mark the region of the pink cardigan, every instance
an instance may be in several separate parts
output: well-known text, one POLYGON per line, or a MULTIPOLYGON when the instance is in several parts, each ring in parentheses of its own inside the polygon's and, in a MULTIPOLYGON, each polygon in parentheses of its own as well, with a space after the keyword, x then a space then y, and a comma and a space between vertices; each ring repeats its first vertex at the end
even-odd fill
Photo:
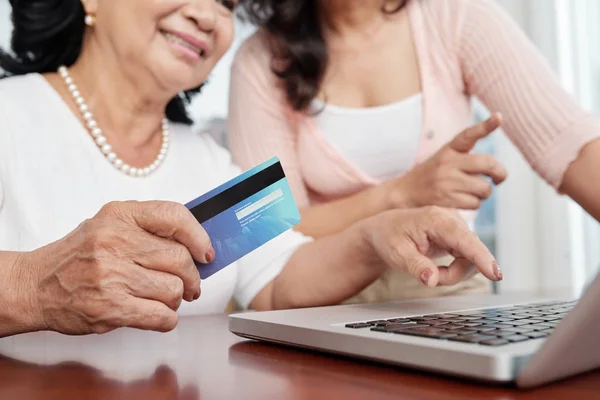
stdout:
MULTIPOLYGON (((500 111, 504 117, 504 130, 537 172, 556 189, 560 186, 563 174, 585 144, 600 136, 600 119, 584 112, 572 97, 563 90, 544 59, 520 29, 500 7, 490 0, 416 0, 410 2, 408 7, 420 68, 424 113, 420 148, 416 162, 424 161, 465 128, 473 124, 470 96, 476 96, 492 111, 500 111)), ((270 68, 271 56, 263 33, 257 33, 246 41, 240 49, 232 66, 229 123, 229 142, 235 162, 243 168, 249 168, 272 156, 278 156, 281 160, 299 206, 304 207, 314 202, 334 199, 352 194, 378 182, 360 171, 331 147, 317 127, 313 118, 294 112, 289 108, 270 68)))

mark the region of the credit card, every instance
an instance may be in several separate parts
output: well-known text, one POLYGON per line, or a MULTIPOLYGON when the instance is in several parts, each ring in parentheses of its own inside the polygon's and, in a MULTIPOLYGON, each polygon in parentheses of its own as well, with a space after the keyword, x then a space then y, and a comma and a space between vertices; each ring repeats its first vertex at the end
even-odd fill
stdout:
POLYGON ((196 263, 201 278, 206 279, 300 223, 300 213, 279 159, 275 157, 253 168, 190 202, 185 205, 201 224, 210 237, 216 256, 215 260, 208 264, 196 263))

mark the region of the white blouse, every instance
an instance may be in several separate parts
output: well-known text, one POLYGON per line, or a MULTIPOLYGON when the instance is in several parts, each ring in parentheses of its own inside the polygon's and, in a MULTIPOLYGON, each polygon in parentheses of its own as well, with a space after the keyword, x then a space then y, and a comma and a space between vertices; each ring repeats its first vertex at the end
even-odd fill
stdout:
POLYGON ((418 153, 422 127, 422 95, 418 93, 408 98, 388 105, 368 108, 349 108, 326 104, 318 100, 314 101, 313 108, 317 110, 322 110, 316 117, 317 124, 330 144, 350 163, 369 176, 379 180, 386 180, 398 177, 412 167, 418 153))
MULTIPOLYGON (((117 200, 164 200, 186 203, 237 175, 241 172, 231 161, 229 153, 218 145, 207 135, 196 134, 186 125, 171 124, 171 146, 163 164, 155 173, 146 178, 131 178, 114 169, 101 153, 86 130, 60 96, 40 74, 0 79, 0 250, 17 251, 29 251, 60 239, 78 226, 82 221, 95 215, 104 204, 117 200)), ((277 276, 293 252, 310 239, 290 230, 202 283, 202 294, 200 299, 192 303, 183 302, 179 310, 179 314, 222 313, 233 295, 242 307, 246 307, 261 290, 277 276)))

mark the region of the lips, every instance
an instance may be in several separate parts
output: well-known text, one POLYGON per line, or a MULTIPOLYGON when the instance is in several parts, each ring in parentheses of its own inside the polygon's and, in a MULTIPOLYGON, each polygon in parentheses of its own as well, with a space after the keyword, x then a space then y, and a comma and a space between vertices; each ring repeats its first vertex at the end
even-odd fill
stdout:
POLYGON ((161 33, 163 34, 168 42, 174 43, 182 46, 197 54, 203 58, 207 55, 208 51, 208 46, 203 42, 190 36, 185 34, 162 31, 161 33))

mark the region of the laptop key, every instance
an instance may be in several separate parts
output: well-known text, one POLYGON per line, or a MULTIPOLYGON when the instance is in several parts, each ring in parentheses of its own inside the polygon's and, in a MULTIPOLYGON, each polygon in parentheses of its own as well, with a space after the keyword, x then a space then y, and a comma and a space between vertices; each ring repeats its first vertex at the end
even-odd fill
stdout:
POLYGON ((473 333, 474 332, 486 332, 490 331, 495 330, 495 328, 489 327, 482 325, 481 326, 473 327, 465 327, 464 329, 469 331, 473 333))
MULTIPOLYGON (((424 328, 430 328, 430 326, 426 324, 403 324, 398 327, 398 328, 403 329, 407 329, 424 328)), ((439 329, 441 329, 440 327, 439 329)))
POLYGON ((535 312, 528 312, 524 314, 529 315, 533 317, 543 317, 544 315, 543 313, 535 312))
POLYGON ((345 326, 346 328, 357 329, 368 328, 372 326, 371 324, 367 323, 352 323, 350 324, 346 324, 345 326))
POLYGON ((536 324, 532 325, 528 325, 528 329, 529 328, 532 330, 540 331, 544 331, 553 327, 545 325, 546 324, 536 324))
POLYGON ((513 320, 525 320, 531 318, 530 316, 524 315, 515 314, 510 316, 513 320))
POLYGON ((447 331, 447 332, 454 333, 458 335, 472 335, 477 333, 477 331, 470 330, 475 328, 465 328, 463 329, 455 329, 447 331))
POLYGON ((452 333, 442 331, 430 330, 424 328, 422 329, 417 329, 397 330, 392 332, 395 334, 400 334, 423 337, 439 339, 447 339, 458 336, 452 333))
POLYGON ((460 336, 452 338, 447 339, 453 341, 469 343, 477 343, 482 341, 496 339, 496 337, 487 335, 483 335, 475 334, 474 335, 470 335, 460 336))
POLYGON ((410 317, 409 320, 419 322, 425 322, 438 320, 438 318, 432 317, 410 317))
POLYGON ((465 328, 466 327, 462 324, 459 324, 452 323, 444 325, 444 329, 448 330, 461 329, 465 328))
POLYGON ((479 342, 479 344, 491 346, 496 346, 505 345, 510 343, 509 341, 504 339, 500 339, 496 338, 496 339, 487 340, 479 342))
POLYGON ((513 326, 507 323, 497 323, 493 324, 486 324, 487 327, 489 327, 497 329, 512 328, 513 326))
POLYGON ((530 319, 534 318, 533 316, 525 314, 519 313, 514 315, 513 318, 518 319, 530 319))
POLYGON ((376 327, 371 329, 372 331, 383 332, 391 332, 395 330, 401 329, 405 329, 422 328, 429 327, 428 325, 410 324, 388 324, 388 325, 376 327))
POLYGON ((501 338, 512 336, 516 335, 515 334, 515 332, 508 332, 501 330, 494 330, 490 331, 486 331, 485 334, 488 335, 492 335, 501 338))
POLYGON ((532 339, 540 338, 544 338, 548 336, 548 333, 544 332, 530 332, 528 333, 522 334, 532 339))
POLYGON ((476 327, 484 325, 482 323, 470 322, 466 322, 461 324, 465 327, 476 327))
POLYGON ((512 336, 509 336, 504 338, 505 340, 509 340, 510 342, 514 342, 514 343, 528 340, 530 339, 526 336, 520 335, 516 335, 512 336))
POLYGON ((502 318, 515 319, 514 316, 515 313, 501 313, 496 315, 497 317, 502 318))
POLYGON ((522 327, 516 327, 514 328, 502 328, 501 330, 505 332, 521 333, 525 333, 532 332, 533 330, 526 327, 520 328, 522 327))
POLYGON ((446 321, 442 320, 438 320, 434 321, 425 321, 423 322, 431 326, 442 326, 449 325, 450 323, 446 321))
POLYGON ((389 323, 391 322, 384 320, 378 320, 374 321, 367 321, 366 323, 370 324, 374 326, 378 326, 391 324, 389 323))
POLYGON ((557 326, 558 324, 559 323, 547 322, 541 322, 536 324, 537 326, 541 326, 552 327, 552 328, 557 326))
POLYGON ((532 323, 525 320, 519 320, 517 321, 513 321, 509 323, 510 325, 519 327, 521 326, 525 326, 532 323))
POLYGON ((472 311, 468 311, 460 312, 458 314, 461 316, 465 316, 480 315, 485 313, 485 311, 483 310, 476 310, 472 311))
POLYGON ((534 318, 531 318, 527 319, 523 319, 518 321, 520 322, 524 322, 528 324, 537 324, 543 322, 541 319, 534 318))
POLYGON ((407 323, 409 320, 405 318, 394 318, 393 319, 389 319, 386 321, 393 323, 402 322, 406 321, 407 323))
POLYGON ((380 326, 369 329, 372 331, 379 332, 390 333, 393 331, 386 329, 385 330, 385 326, 380 326))
POLYGON ((486 317, 487 320, 489 320, 502 323, 509 322, 512 324, 513 319, 502 318, 492 317, 486 317))
POLYGON ((478 319, 469 321, 471 323, 477 323, 481 324, 492 323, 493 321, 488 320, 481 318, 482 319, 478 319))
POLYGON ((465 322, 464 318, 457 317, 451 317, 453 318, 448 318, 444 319, 447 321, 454 322, 465 322))

